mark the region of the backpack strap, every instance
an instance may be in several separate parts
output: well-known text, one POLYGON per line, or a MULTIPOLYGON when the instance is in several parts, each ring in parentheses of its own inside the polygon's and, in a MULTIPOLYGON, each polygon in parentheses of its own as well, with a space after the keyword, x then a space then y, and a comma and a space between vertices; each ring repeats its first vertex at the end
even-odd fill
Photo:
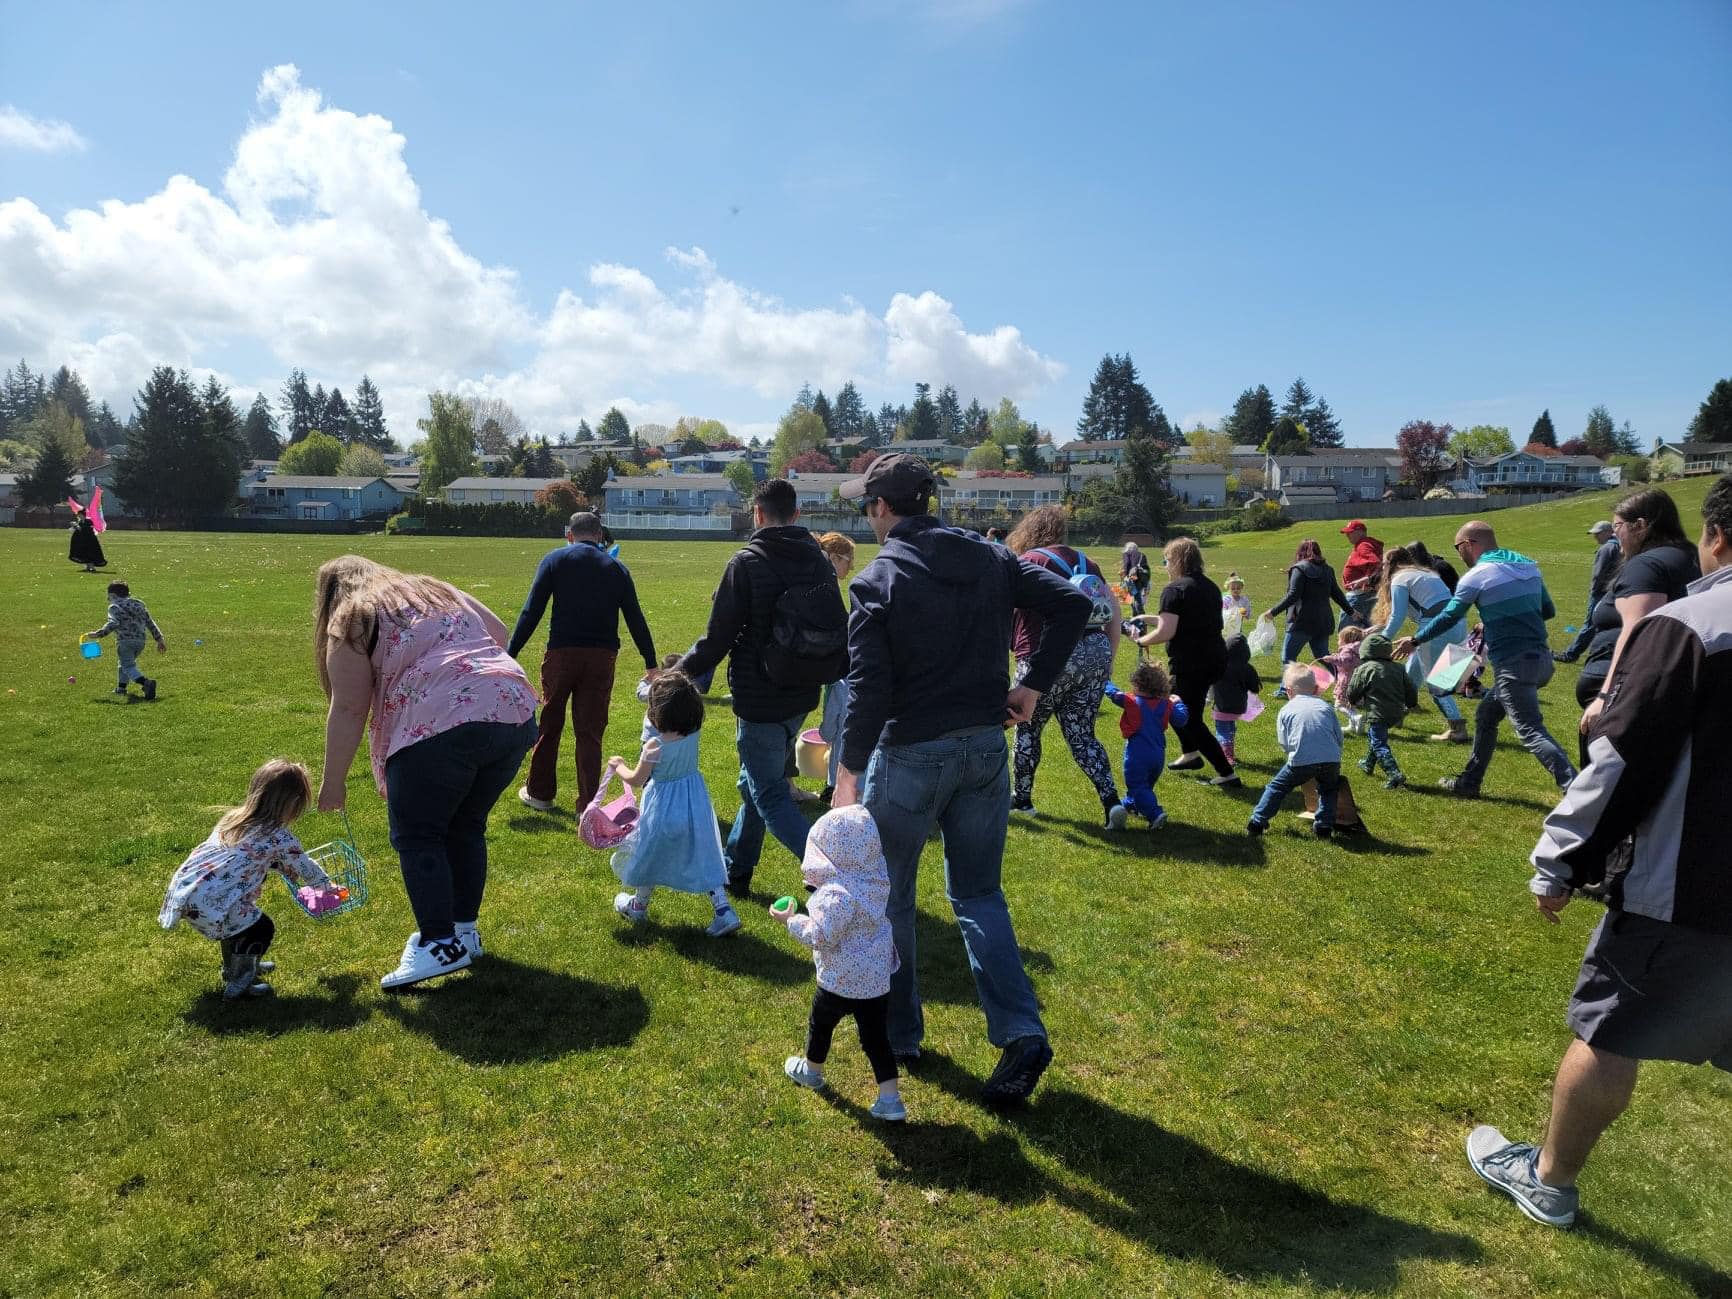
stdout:
POLYGON ((1038 548, 1037 553, 1046 556, 1061 567, 1066 578, 1074 578, 1077 572, 1076 567, 1065 560, 1055 549, 1047 547, 1038 548))
POLYGON ((742 553, 749 553, 758 558, 781 584, 784 590, 791 588, 792 584, 769 556, 765 547, 755 541, 750 543, 744 548, 742 553))

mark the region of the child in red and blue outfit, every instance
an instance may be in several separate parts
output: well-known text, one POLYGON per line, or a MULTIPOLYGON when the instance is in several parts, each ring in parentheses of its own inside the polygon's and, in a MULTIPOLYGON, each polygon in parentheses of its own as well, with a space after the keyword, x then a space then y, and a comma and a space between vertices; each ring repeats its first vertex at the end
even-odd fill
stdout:
POLYGON ((1121 709, 1120 730, 1126 742, 1122 768, 1126 790, 1122 805, 1147 818, 1151 831, 1161 830, 1168 818, 1152 788, 1164 768, 1166 747, 1165 734, 1169 725, 1176 729, 1188 725, 1189 713, 1183 702, 1170 694, 1170 684, 1166 671, 1154 662, 1140 663, 1131 675, 1129 694, 1108 682, 1103 694, 1121 709))

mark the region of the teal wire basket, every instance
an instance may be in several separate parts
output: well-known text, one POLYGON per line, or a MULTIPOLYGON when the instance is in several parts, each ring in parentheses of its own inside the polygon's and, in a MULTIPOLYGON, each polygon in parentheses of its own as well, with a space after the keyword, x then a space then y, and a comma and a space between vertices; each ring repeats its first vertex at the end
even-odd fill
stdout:
POLYGON ((354 842, 346 810, 342 814, 344 836, 307 850, 307 856, 324 870, 334 888, 347 890, 347 895, 337 906, 315 912, 307 906, 293 886, 289 887, 290 896, 303 913, 316 920, 324 920, 355 909, 365 904, 368 894, 366 862, 354 842))

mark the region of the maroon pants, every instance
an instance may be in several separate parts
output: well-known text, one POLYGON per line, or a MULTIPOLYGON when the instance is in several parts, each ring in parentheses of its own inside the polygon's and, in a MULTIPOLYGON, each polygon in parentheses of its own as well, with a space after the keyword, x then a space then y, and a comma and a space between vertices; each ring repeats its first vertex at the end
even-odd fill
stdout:
POLYGON ((592 800, 600 784, 603 739, 615 673, 616 651, 596 648, 547 649, 541 665, 541 688, 543 699, 538 738, 532 750, 527 785, 531 797, 552 802, 557 796, 559 751, 568 700, 572 722, 578 790, 576 807, 580 810, 592 800))

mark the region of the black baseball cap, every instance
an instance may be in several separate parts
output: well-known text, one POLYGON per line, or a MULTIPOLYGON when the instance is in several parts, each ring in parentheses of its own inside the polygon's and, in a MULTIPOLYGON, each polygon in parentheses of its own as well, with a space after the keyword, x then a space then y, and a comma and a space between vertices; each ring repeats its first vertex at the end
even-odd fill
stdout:
POLYGON ((861 476, 847 480, 838 489, 839 495, 846 499, 870 497, 900 501, 929 496, 934 492, 936 484, 935 476, 925 461, 910 453, 890 453, 876 457, 861 476))

